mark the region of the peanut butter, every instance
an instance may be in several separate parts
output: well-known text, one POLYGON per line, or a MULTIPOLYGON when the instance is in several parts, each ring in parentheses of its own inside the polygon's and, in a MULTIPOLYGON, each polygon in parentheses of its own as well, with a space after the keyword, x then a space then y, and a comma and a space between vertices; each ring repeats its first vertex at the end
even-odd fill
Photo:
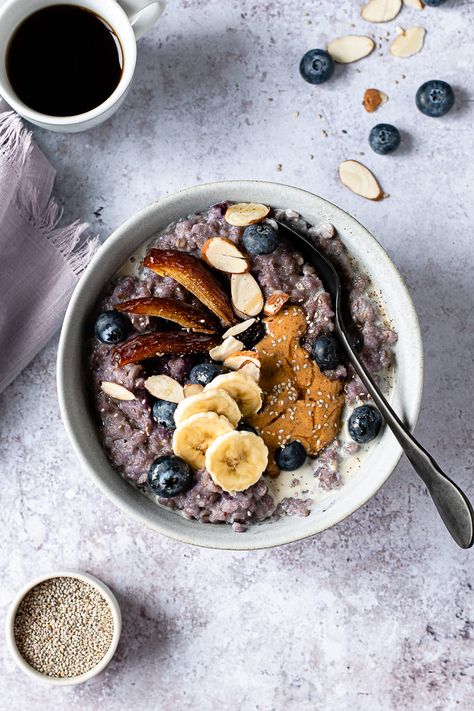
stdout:
POLYGON ((264 394, 263 406, 260 411, 249 420, 264 440, 269 450, 270 456, 267 473, 277 476, 278 472, 273 456, 276 448, 297 440, 303 445, 309 455, 316 455, 336 438, 339 430, 341 413, 344 403, 343 381, 331 380, 324 375, 300 342, 307 329, 307 323, 303 309, 297 306, 291 306, 265 319, 267 334, 255 347, 261 361, 261 372, 260 385, 264 394))

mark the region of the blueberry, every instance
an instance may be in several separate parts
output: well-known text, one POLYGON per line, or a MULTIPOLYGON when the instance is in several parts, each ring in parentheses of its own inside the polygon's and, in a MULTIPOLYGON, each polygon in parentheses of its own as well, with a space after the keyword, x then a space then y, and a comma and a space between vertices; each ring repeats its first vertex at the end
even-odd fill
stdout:
POLYGON ((124 314, 114 310, 101 313, 96 320, 94 329, 96 337, 102 342, 108 344, 115 344, 124 341, 128 335, 131 329, 131 323, 128 317, 124 314))
POLYGON ((436 7, 437 7, 445 3, 446 0, 424 0, 424 4, 429 6, 436 7))
POLYGON ((378 124, 371 129, 369 136, 369 146, 377 153, 383 155, 390 153, 397 149, 400 143, 400 134, 397 128, 390 124, 385 124, 378 124))
POLYGON ((222 366, 216 363, 201 363, 192 368, 189 374, 189 379, 191 383, 200 384, 204 386, 211 382, 215 377, 227 371, 222 366))
POLYGON ((312 84, 320 84, 330 79, 334 71, 334 63, 330 55, 325 50, 317 49, 311 49, 303 57, 300 63, 300 74, 304 80, 312 84))
POLYGON ((189 490, 193 484, 193 477, 191 469, 185 461, 177 456, 172 455, 170 456, 162 456, 154 460, 148 472, 147 478, 148 484, 155 494, 163 498, 171 498, 189 490))
POLYGON ((243 244, 248 253, 252 255, 259 255, 272 253, 277 247, 280 239, 278 234, 269 224, 261 223, 260 224, 250 225, 245 228, 242 239, 243 244))
POLYGON ((317 337, 312 348, 312 357, 319 366, 321 370, 332 370, 338 367, 342 360, 338 342, 336 336, 330 333, 331 334, 322 334, 317 337))
POLYGON ((255 434, 258 435, 258 433, 256 429, 250 425, 245 423, 242 423, 236 428, 240 431, 247 431, 255 434))
POLYGON ((248 328, 241 332, 235 335, 235 338, 241 341, 246 349, 252 349, 266 334, 266 328, 264 323, 260 320, 256 319, 248 328))
POLYGON ((382 418, 379 412, 375 407, 368 405, 363 405, 354 409, 348 420, 348 428, 351 438, 355 441, 361 444, 366 443, 374 439, 378 434, 381 428, 382 422, 382 418))
POLYGON ((292 471, 297 469, 304 464, 307 455, 304 447, 299 441, 294 441, 283 447, 279 447, 275 452, 275 460, 278 467, 282 470, 292 471))
POLYGON ((417 91, 416 96, 416 106, 422 113, 430 117, 440 117, 449 112, 453 105, 455 99, 453 91, 450 85, 446 82, 439 80, 431 80, 421 85, 417 91))
POLYGON ((158 399, 153 406, 152 412, 154 420, 160 425, 167 428, 175 428, 174 414, 177 407, 176 403, 158 399))

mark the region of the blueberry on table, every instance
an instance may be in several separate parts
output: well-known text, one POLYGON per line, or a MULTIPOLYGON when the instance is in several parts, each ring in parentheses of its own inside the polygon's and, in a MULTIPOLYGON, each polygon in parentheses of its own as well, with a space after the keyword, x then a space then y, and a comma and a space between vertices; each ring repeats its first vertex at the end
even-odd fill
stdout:
POLYGON ((448 83, 441 80, 432 80, 426 82, 419 87, 416 94, 416 106, 422 113, 430 117, 440 117, 449 112, 453 105, 455 100, 453 91, 451 87, 448 83))
POLYGON ((326 82, 332 75, 334 71, 334 63, 332 58, 326 50, 318 49, 311 49, 303 57, 300 63, 300 73, 303 79, 309 83, 317 85, 326 82))
POLYGON ((277 465, 281 470, 290 471, 296 470, 304 464, 307 456, 304 446, 299 441, 294 441, 285 446, 277 448, 275 452, 275 460, 277 465))
POLYGON ((368 405, 363 405, 354 409, 348 420, 348 428, 351 438, 356 442, 360 444, 366 443, 374 439, 378 434, 382 425, 382 418, 379 412, 375 407, 368 405))
POLYGON ((445 3, 446 0, 424 0, 424 4, 429 6, 436 7, 437 7, 445 3))
POLYGON ((216 363, 201 363, 192 368, 189 374, 189 381, 194 384, 199 384, 204 386, 208 384, 216 377, 227 371, 222 366, 216 363))
POLYGON ((317 337, 312 348, 312 358, 322 370, 335 370, 341 363, 342 359, 340 351, 339 344, 335 335, 331 333, 329 334, 322 334, 317 337))
POLYGON ((154 420, 160 425, 166 428, 175 428, 174 414, 178 404, 164 400, 159 399, 153 404, 152 412, 154 420))
POLYGON ((278 246, 280 239, 278 234, 269 224, 261 223, 249 225, 243 232, 242 242, 247 252, 252 255, 260 255, 272 253, 278 246))
POLYGON ((127 337, 131 329, 131 323, 128 317, 124 314, 114 310, 101 313, 96 320, 94 329, 96 337, 102 342, 106 344, 116 344, 124 341, 127 337))
POLYGON ((171 498, 189 490, 193 484, 193 477, 191 469, 184 460, 177 456, 172 455, 170 456, 162 456, 154 460, 148 472, 147 478, 148 484, 154 493, 163 498, 171 498))
POLYGON ((398 130, 394 125, 381 123, 372 128, 369 135, 369 146, 377 153, 383 155, 390 153, 397 149, 400 143, 401 138, 398 130))

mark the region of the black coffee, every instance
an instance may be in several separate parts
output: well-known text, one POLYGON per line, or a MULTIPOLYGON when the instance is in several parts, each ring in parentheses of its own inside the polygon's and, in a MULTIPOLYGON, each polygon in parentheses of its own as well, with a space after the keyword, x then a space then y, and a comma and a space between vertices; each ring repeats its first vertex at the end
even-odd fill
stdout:
POLYGON ((120 43, 112 28, 102 19, 86 9, 68 5, 54 5, 40 10, 31 15, 20 24, 11 38, 7 51, 6 60, 7 75, 14 92, 27 106, 39 112, 55 116, 72 116, 86 112, 99 106, 113 93, 121 78, 123 61, 120 43))

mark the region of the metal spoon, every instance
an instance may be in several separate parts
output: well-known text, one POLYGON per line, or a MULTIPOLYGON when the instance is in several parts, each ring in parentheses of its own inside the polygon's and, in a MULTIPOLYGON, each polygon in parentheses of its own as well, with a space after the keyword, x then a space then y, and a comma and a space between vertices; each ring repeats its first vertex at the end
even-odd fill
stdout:
POLYGON ((286 232, 291 241, 296 242, 307 260, 313 264, 326 290, 332 298, 334 313, 335 331, 349 360, 380 412, 401 446, 416 472, 424 482, 445 525, 453 538, 460 547, 466 549, 472 546, 474 541, 474 512, 468 499, 458 486, 444 473, 432 457, 416 440, 391 407, 383 395, 354 348, 354 336, 349 319, 343 313, 342 290, 339 276, 335 268, 322 252, 318 250, 310 240, 285 223, 277 221, 282 233, 286 232))

